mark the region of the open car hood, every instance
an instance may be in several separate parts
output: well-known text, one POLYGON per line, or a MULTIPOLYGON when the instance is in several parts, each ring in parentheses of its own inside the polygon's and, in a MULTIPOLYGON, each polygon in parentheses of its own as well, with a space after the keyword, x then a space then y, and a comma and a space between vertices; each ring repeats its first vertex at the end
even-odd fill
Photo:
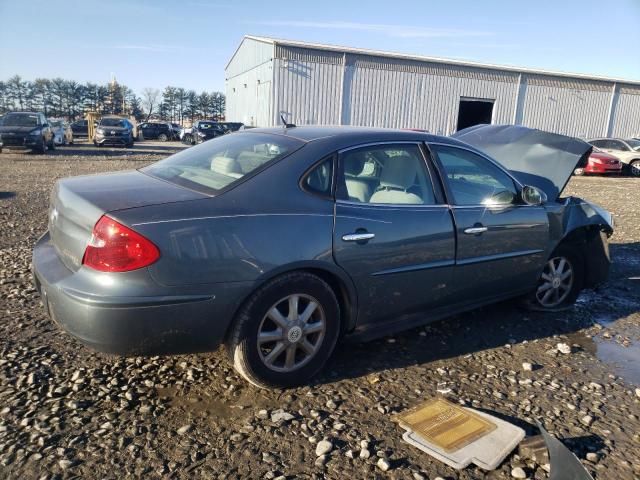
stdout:
POLYGON ((452 137, 462 141, 486 153, 505 167, 524 185, 534 186, 544 191, 550 201, 556 200, 568 182, 575 168, 582 159, 586 161, 592 149, 590 144, 575 138, 514 125, 478 125, 455 132, 452 137))

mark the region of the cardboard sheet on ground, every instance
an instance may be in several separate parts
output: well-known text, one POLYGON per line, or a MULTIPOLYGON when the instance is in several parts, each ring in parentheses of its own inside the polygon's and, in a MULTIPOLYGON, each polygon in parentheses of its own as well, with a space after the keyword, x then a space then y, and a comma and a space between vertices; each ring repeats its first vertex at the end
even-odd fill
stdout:
POLYGON ((485 470, 494 470, 519 443, 525 436, 524 430, 486 413, 462 407, 442 399, 433 399, 397 417, 400 426, 406 430, 403 436, 403 440, 439 460, 456 469, 462 469, 472 463, 485 470))

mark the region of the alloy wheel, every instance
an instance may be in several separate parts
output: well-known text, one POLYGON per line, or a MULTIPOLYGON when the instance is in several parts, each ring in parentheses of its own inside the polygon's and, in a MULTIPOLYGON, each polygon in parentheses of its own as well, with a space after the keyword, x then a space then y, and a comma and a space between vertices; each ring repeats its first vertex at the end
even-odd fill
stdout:
POLYGON ((640 177, 640 161, 635 161, 630 164, 630 171, 632 176, 636 177, 640 177))
POLYGON ((540 305, 547 308, 552 308, 557 307, 565 301, 569 294, 573 285, 574 278, 574 274, 572 266, 568 259, 559 255, 549 260, 545 266, 536 291, 536 298, 540 305))
POLYGON ((296 294, 286 296, 274 304, 263 318, 258 328, 257 345, 259 356, 264 365, 271 370, 279 372, 290 372, 296 370, 309 362, 316 354, 322 345, 327 326, 325 314, 319 301, 308 295, 296 294))

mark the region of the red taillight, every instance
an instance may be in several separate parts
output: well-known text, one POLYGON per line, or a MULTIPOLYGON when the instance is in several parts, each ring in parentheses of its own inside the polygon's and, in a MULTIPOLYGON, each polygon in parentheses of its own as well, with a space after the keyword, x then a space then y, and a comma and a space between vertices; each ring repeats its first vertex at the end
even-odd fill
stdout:
POLYGON ((161 256, 158 248, 150 241, 138 233, 106 216, 102 216, 94 227, 90 241, 86 248, 83 259, 83 264, 96 270, 107 272, 125 272, 145 267, 155 262, 161 256))

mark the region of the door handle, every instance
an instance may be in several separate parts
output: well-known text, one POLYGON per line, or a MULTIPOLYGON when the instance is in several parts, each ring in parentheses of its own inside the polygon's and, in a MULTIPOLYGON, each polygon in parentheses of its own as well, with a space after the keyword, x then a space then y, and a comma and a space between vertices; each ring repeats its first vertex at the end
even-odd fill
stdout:
POLYGON ((486 227, 482 226, 480 227, 475 227, 467 228, 464 230, 464 234, 475 235, 481 234, 487 231, 489 229, 486 227))
POLYGON ((367 241, 375 237, 374 233, 363 232, 361 233, 354 233, 346 234, 342 236, 342 240, 346 242, 358 242, 367 241))

